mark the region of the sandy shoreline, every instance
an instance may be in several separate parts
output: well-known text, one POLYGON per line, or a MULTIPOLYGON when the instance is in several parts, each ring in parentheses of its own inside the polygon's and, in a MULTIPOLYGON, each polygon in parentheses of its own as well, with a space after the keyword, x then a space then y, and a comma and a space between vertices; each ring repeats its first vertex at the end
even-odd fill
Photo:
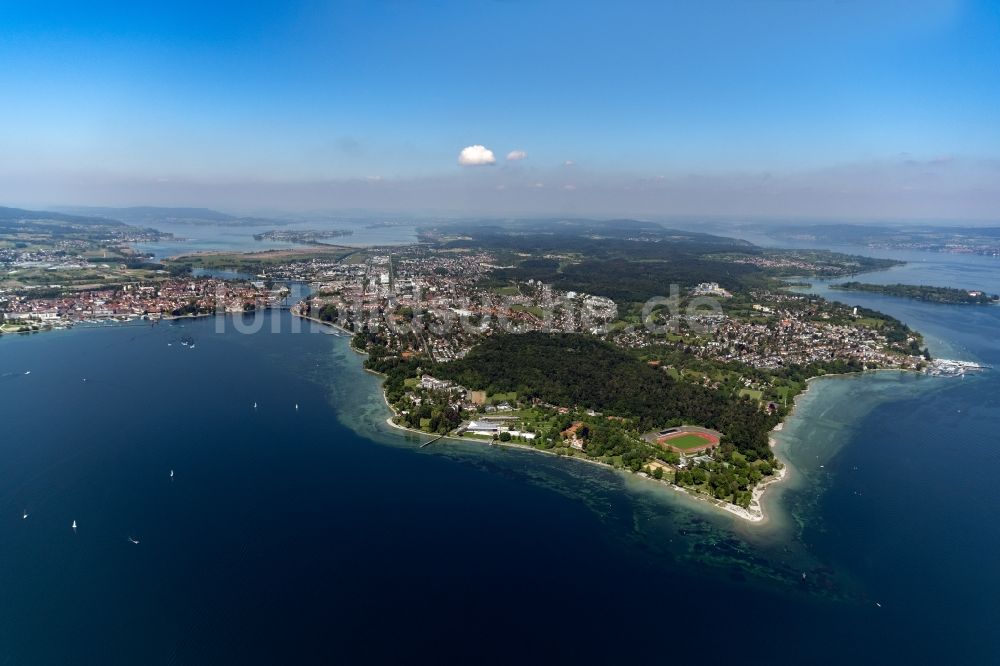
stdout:
MULTIPOLYGON (((778 470, 775 476, 759 484, 754 488, 751 509, 745 509, 739 506, 698 493, 694 493, 667 480, 658 480, 643 472, 632 473, 602 461, 571 455, 562 455, 550 450, 540 449, 526 444, 511 442, 490 441, 472 438, 465 438, 448 435, 439 436, 403 426, 392 421, 392 417, 388 417, 385 422, 389 427, 429 438, 436 438, 518 450, 548 455, 598 466, 619 473, 634 476, 685 495, 695 500, 704 502, 752 523, 763 523, 766 517, 761 510, 753 511, 754 501, 758 503, 766 487, 783 479, 785 475, 785 468, 778 470)), ((383 392, 383 396, 388 407, 392 409, 383 392)))
MULTIPOLYGON (((394 429, 429 438, 436 438, 440 440, 450 440, 518 450, 548 455, 595 465, 624 474, 628 474, 665 487, 694 499, 711 505, 752 523, 764 523, 766 518, 760 505, 760 501, 767 486, 782 480, 785 476, 786 467, 784 461, 775 476, 754 486, 750 508, 748 509, 698 493, 694 493, 667 480, 654 478, 644 472, 633 473, 616 467, 603 461, 572 455, 566 455, 524 444, 515 442, 488 441, 479 439, 458 437, 448 434, 441 436, 396 424, 391 416, 385 419, 385 424, 394 429)), ((386 393, 382 389, 382 396, 387 408, 395 415, 395 411, 388 401, 386 393)), ((365 369, 373 374, 384 376, 380 373, 365 369)))
MULTIPOLYGON (((772 435, 782 431, 784 427, 795 416, 801 399, 805 397, 810 390, 814 381, 832 379, 845 379, 883 372, 914 372, 921 374, 917 371, 901 368, 880 368, 851 373, 833 373, 807 378, 804 390, 795 396, 792 408, 782 422, 778 423, 771 431, 772 435)), ((752 492, 751 508, 754 516, 761 516, 747 519, 756 522, 763 521, 766 517, 763 511, 762 502, 766 488, 782 481, 786 478, 789 462, 778 453, 777 446, 778 442, 773 436, 769 436, 769 444, 774 451, 775 459, 781 463, 782 467, 777 475, 757 485, 752 492)), ((733 507, 738 510, 742 507, 733 507)))
MULTIPOLYGON (((429 433, 395 423, 392 419, 396 415, 396 411, 389 402, 385 390, 380 391, 386 406, 393 415, 385 419, 385 424, 394 429, 424 437, 439 440, 451 440, 460 442, 480 444, 492 447, 500 447, 549 455, 600 466, 614 471, 625 472, 607 463, 589 458, 585 458, 572 455, 564 455, 551 451, 516 442, 502 442, 498 440, 487 441, 482 439, 458 437, 450 434, 440 435, 429 433)), ((638 473, 637 476, 659 483, 664 484, 673 489, 684 493, 696 499, 703 499, 673 484, 663 481, 658 481, 643 473, 638 473)), ((366 368, 365 371, 384 378, 383 374, 366 368)), ((358 350, 353 350, 361 355, 365 353, 358 350)), ((324 324, 329 324, 318 320, 312 320, 324 324)))

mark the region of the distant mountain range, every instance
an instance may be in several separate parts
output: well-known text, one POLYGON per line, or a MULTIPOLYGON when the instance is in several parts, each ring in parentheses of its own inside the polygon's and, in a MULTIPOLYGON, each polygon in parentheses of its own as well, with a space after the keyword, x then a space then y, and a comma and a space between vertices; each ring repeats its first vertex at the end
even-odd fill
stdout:
POLYGON ((164 207, 140 206, 119 208, 111 207, 59 207, 55 209, 65 213, 120 220, 133 225, 154 226, 159 223, 228 226, 282 226, 292 223, 283 219, 235 216, 208 208, 186 207, 164 207))
POLYGON ((123 222, 119 220, 101 216, 73 214, 60 212, 46 211, 37 211, 8 207, 0 207, 0 222, 9 223, 21 221, 55 221, 72 224, 82 225, 125 226, 123 222))

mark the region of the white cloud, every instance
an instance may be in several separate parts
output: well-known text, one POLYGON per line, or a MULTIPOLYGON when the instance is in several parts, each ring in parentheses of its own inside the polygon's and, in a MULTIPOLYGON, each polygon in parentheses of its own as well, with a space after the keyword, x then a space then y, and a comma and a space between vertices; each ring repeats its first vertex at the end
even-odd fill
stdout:
POLYGON ((527 158, 527 153, 522 150, 513 150, 507 154, 506 159, 508 161, 519 161, 523 160, 527 158))
POLYGON ((484 166, 496 164, 496 159, 493 152, 482 145, 477 144, 464 148, 460 153, 458 159, 458 163, 463 166, 484 166))

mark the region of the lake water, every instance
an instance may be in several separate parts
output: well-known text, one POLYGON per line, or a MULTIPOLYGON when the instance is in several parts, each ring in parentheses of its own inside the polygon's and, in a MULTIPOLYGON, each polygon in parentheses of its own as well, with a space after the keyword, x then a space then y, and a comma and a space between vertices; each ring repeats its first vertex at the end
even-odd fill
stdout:
MULTIPOLYGON (((0 663, 285 663, 417 661, 614 663, 635 660, 764 663, 996 663, 1000 532, 996 524, 1000 381, 995 370, 961 380, 888 373, 814 382, 779 439, 779 451, 790 463, 790 480, 768 493, 768 525, 751 525, 651 482, 587 464, 535 453, 448 442, 418 449, 418 438, 389 429, 377 377, 364 372, 346 340, 292 320, 286 312, 261 312, 248 319, 205 319, 0 337, 0 663)), ((884 310, 931 334, 932 351, 1000 366, 1000 307, 934 306, 871 294, 832 295, 884 310)), ((985 270, 975 284, 998 292, 996 271, 985 270)), ((963 261, 951 264, 956 286, 971 278, 963 261)))
POLYGON ((378 246, 401 245, 417 242, 416 224, 377 225, 373 222, 352 222, 300 222, 282 226, 262 227, 157 223, 155 228, 162 232, 174 234, 175 239, 166 239, 152 243, 138 243, 134 245, 139 251, 150 252, 157 259, 200 252, 215 251, 242 252, 301 247, 301 244, 267 240, 258 241, 253 238, 254 234, 273 229, 287 231, 340 229, 353 231, 351 235, 327 239, 321 242, 335 245, 356 246, 378 246))

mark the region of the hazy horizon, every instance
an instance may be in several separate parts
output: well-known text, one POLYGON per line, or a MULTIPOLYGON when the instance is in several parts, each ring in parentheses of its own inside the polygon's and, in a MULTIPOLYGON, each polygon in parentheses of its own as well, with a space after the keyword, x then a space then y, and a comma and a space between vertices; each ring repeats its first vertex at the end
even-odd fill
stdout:
POLYGON ((39 210, 56 206, 202 206, 235 211, 377 210, 390 214, 473 216, 663 217, 693 215, 878 220, 995 222, 1000 214, 1000 5, 981 0, 707 2, 689 6, 644 3, 547 2, 334 3, 174 4, 140 8, 124 3, 37 2, 1 8, 0 82, 10 102, 0 107, 0 202, 39 210))

